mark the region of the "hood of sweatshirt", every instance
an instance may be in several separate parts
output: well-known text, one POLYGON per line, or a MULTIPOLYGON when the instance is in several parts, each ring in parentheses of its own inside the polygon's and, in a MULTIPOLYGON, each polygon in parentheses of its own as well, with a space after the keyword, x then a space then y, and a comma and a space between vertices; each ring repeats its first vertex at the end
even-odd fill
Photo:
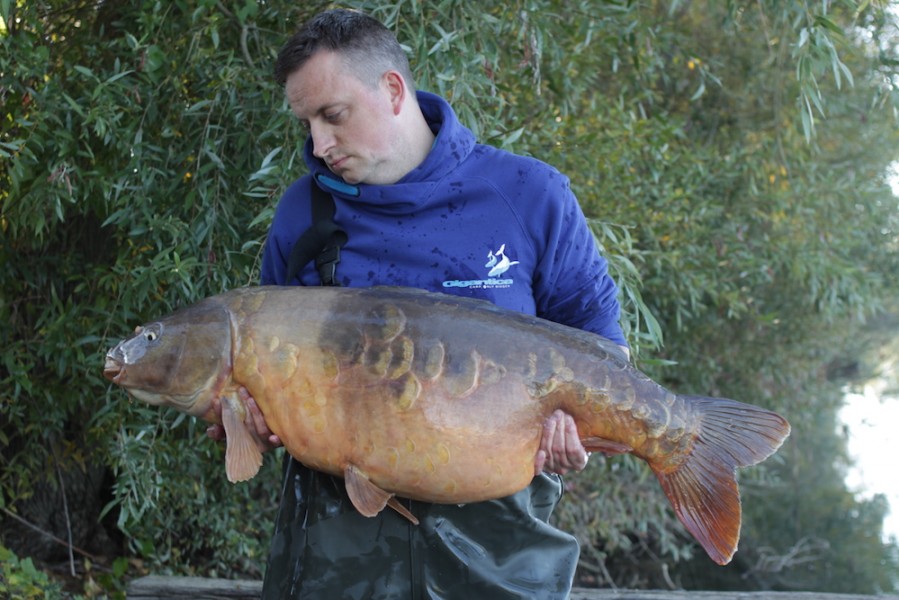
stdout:
POLYGON ((322 188, 331 193, 340 200, 350 203, 364 203, 368 205, 367 209, 387 213, 409 213, 426 207, 443 178, 456 170, 458 166, 466 160, 476 147, 476 141, 473 133, 461 124, 448 102, 431 93, 418 91, 417 98, 426 120, 436 137, 433 147, 424 161, 397 182, 389 185, 348 184, 328 169, 324 161, 315 157, 311 138, 307 139, 304 149, 304 159, 312 175, 322 188))

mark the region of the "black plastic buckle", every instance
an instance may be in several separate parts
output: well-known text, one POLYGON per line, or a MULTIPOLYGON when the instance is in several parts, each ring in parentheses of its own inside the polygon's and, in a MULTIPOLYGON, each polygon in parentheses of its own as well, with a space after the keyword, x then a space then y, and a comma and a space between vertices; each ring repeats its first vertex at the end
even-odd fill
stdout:
POLYGON ((323 286, 340 286, 336 279, 336 269, 337 265, 340 261, 340 246, 327 246, 322 251, 315 259, 315 264, 319 274, 323 286))

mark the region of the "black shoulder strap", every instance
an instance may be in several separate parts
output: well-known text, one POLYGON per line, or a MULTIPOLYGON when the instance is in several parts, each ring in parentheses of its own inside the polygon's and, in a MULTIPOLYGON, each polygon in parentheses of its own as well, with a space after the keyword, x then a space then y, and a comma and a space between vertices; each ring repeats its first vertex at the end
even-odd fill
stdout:
POLYGON ((303 233, 295 243, 288 259, 286 283, 290 283, 304 266, 314 259, 323 286, 339 286, 336 277, 336 267, 340 260, 340 247, 347 242, 347 234, 337 226, 333 219, 336 209, 333 197, 318 186, 313 179, 311 183, 311 201, 312 223, 309 229, 303 233))

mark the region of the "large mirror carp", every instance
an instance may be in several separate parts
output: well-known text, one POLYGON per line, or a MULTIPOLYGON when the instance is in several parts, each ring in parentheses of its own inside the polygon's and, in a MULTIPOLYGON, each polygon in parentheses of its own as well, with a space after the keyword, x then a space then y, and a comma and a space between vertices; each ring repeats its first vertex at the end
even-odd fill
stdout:
POLYGON ((140 401, 171 407, 213 422, 212 399, 222 398, 222 421, 227 435, 226 470, 231 482, 254 477, 263 459, 244 420, 248 413, 237 391, 244 385, 289 453, 308 467, 344 477, 354 507, 371 517, 390 505, 415 521, 393 495, 429 502, 463 504, 508 496, 526 487, 532 480, 544 420, 557 408, 573 415, 586 449, 611 454, 630 452, 649 463, 681 521, 717 564, 727 564, 737 549, 742 511, 734 469, 760 462, 775 452, 790 432, 789 423, 776 413, 734 400, 675 394, 654 382, 631 365, 614 343, 597 335, 497 307, 487 302, 405 288, 249 287, 214 296, 142 327, 107 353, 104 374, 140 401))

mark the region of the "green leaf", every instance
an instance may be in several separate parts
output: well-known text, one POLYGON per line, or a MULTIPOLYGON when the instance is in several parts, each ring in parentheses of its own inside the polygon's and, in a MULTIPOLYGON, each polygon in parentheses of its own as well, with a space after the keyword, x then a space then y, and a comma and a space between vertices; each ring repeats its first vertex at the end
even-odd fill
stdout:
POLYGON ((108 84, 113 83, 133 73, 133 70, 127 70, 115 74, 107 79, 106 79, 105 83, 108 84))
POLYGON ((91 79, 96 79, 96 78, 92 70, 82 65, 74 65, 73 68, 80 73, 91 79))
POLYGON ((72 109, 76 111, 77 114, 83 118, 87 118, 86 114, 82 108, 79 103, 66 93, 62 93, 63 97, 72 109))
POLYGON ((127 571, 129 564, 128 559, 124 557, 118 557, 113 562, 113 574, 114 578, 118 579, 122 579, 125 575, 127 571))

